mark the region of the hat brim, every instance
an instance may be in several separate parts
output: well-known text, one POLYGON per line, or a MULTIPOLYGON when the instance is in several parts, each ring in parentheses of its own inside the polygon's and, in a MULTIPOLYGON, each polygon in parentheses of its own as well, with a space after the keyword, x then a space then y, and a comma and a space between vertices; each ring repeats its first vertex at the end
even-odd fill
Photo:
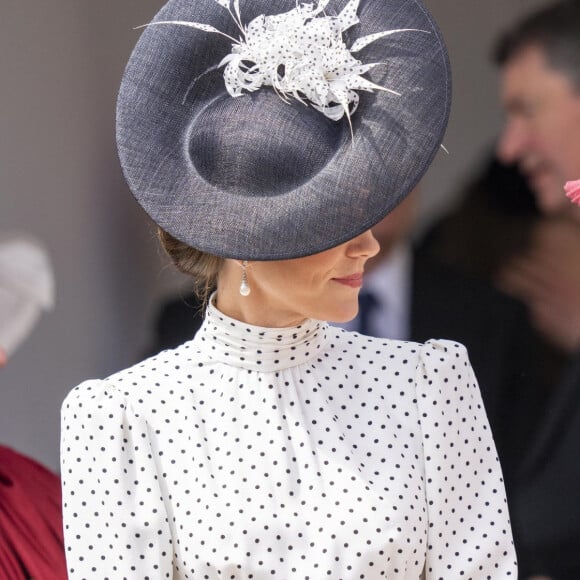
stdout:
MULTIPOLYGON (((117 113, 117 136, 120 159, 128 184, 139 203, 157 224, 180 240, 197 249, 226 258, 257 260, 289 259, 314 254, 346 242, 372 227, 393 209, 413 189, 428 168, 441 143, 448 119, 451 101, 450 69, 446 49, 437 25, 421 2, 414 0, 372 0, 360 2, 359 23, 345 33, 348 47, 358 37, 385 30, 411 28, 426 32, 403 32, 378 40, 356 54, 363 63, 381 62, 364 76, 377 85, 398 91, 400 95, 380 91, 360 93, 360 103, 352 118, 352 138, 346 117, 335 123, 340 136, 332 153, 308 178, 277 190, 273 180, 272 191, 240 191, 211 183, 192 160, 191 129, 207 106, 222 98, 229 98, 220 72, 205 73, 231 51, 231 41, 218 35, 178 26, 160 25, 146 28, 136 46, 126 68, 119 95, 117 113)), ((203 22, 236 36, 235 26, 226 11, 213 0, 171 0, 154 19, 203 22)), ((259 111, 262 103, 267 103, 270 111, 289 107, 301 114, 306 106, 298 101, 284 102, 271 88, 264 88, 257 92, 234 98, 242 111, 259 111)), ((278 14, 295 8, 295 0, 255 0, 241 3, 242 19, 246 22, 260 14, 278 14)), ((283 144, 288 135, 288 127, 277 123, 271 112, 266 120, 251 117, 255 123, 263 122, 268 135, 267 143, 283 144)), ((330 1, 326 13, 339 13, 348 0, 330 1)), ((288 161, 280 154, 281 165, 288 161)))

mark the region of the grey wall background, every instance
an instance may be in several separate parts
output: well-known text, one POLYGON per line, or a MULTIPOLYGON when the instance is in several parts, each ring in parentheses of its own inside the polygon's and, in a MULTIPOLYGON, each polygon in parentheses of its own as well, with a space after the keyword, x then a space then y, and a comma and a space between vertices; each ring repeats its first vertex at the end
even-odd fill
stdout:
MULTIPOLYGON (((43 317, 34 334, 0 373, 0 441, 34 457, 51 467, 58 469, 59 407, 67 391, 85 378, 102 377, 137 360, 147 344, 155 306, 161 297, 180 288, 184 280, 167 267, 155 244, 152 228, 127 191, 117 161, 114 140, 114 115, 116 92, 125 62, 138 35, 132 27, 149 21, 162 4, 162 0, 101 0, 94 2, 75 0, 53 0, 49 2, 4 0, 0 17, 0 230, 25 230, 44 241, 52 256, 56 276, 57 302, 55 310, 43 317)), ((426 0, 448 40, 454 75, 454 105, 445 144, 451 155, 440 154, 424 181, 425 199, 422 221, 423 226, 454 202, 453 193, 476 166, 498 133, 501 117, 496 97, 496 72, 488 60, 489 49, 499 30, 526 11, 540 4, 541 0, 426 0)))

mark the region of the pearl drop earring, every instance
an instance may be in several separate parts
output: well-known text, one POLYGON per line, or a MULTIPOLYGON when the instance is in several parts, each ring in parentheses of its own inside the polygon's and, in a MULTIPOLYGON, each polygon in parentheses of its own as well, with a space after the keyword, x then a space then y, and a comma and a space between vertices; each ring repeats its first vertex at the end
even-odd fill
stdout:
POLYGON ((251 293, 251 289, 248 283, 247 274, 247 269, 248 261, 244 260, 242 263, 242 277, 239 291, 241 296, 247 296, 251 293))

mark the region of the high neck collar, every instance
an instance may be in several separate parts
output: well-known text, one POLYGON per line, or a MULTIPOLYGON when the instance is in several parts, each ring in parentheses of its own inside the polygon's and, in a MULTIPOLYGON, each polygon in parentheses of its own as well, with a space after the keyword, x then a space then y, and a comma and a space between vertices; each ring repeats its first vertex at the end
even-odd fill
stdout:
POLYGON ((270 328, 251 325, 226 316, 213 305, 213 296, 208 305, 204 322, 195 339, 206 354, 212 359, 238 367, 265 372, 277 371, 302 364, 318 355, 326 342, 328 324, 318 320, 308 319, 296 327, 270 328))

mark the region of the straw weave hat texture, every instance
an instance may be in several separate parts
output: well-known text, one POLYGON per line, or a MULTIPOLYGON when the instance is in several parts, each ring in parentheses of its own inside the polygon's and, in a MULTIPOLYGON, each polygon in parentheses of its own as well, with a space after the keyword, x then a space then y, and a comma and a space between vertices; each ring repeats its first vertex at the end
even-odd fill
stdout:
MULTIPOLYGON (((352 54, 361 64, 378 63, 360 76, 381 89, 356 91, 357 107, 352 102, 338 121, 329 117, 337 103, 315 108, 306 96, 312 85, 292 96, 282 95, 273 85, 232 96, 225 84, 223 58, 236 58, 233 39, 245 40, 235 19, 237 1, 220 0, 170 0, 152 22, 187 22, 208 25, 221 33, 179 24, 159 24, 146 26, 127 64, 118 99, 116 140, 125 177, 136 199, 158 225, 191 247, 223 257, 252 260, 289 259, 317 253, 347 241, 375 225, 411 191, 427 169, 440 146, 448 120, 451 98, 450 68, 445 45, 437 25, 419 0, 326 0, 317 18, 330 18, 329 27, 335 27, 337 17, 355 9, 358 21, 340 33, 346 48, 369 34, 406 29, 380 37, 352 54)), ((244 29, 298 9, 316 10, 318 4, 298 5, 295 0, 239 0, 239 19, 244 29)), ((289 51, 318 55, 317 39, 292 46, 289 51)), ((275 59, 285 49, 282 32, 270 35, 275 59)), ((278 65, 275 78, 290 76, 290 65, 278 65)), ((239 66, 247 72, 254 64, 240 58, 239 66)), ((332 66, 319 78, 335 78, 332 66)))

